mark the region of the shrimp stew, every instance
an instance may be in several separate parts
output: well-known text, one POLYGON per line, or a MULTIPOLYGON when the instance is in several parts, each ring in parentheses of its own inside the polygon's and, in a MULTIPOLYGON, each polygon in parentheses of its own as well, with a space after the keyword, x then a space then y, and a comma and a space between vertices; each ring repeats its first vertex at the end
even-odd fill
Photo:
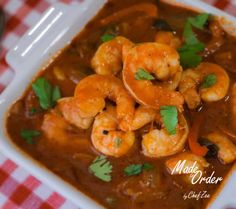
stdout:
POLYGON ((7 121, 7 128, 10 138, 23 150, 56 174, 107 208, 138 209, 158 208, 163 209, 197 209, 206 208, 209 201, 231 168, 236 158, 236 39, 225 32, 221 27, 216 17, 206 13, 199 13, 155 0, 110 0, 100 12, 45 70, 41 71, 23 95, 9 110, 7 121))

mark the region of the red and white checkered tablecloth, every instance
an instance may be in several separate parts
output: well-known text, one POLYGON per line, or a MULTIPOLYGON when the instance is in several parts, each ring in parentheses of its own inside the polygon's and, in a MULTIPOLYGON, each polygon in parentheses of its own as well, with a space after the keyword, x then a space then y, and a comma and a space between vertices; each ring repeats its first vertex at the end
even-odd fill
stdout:
MULTIPOLYGON (((0 208, 3 209, 74 209, 78 208, 78 207, 55 191, 54 191, 42 182, 37 179, 21 167, 16 164, 7 157, 0 153, 0 208)), ((53 3, 57 2, 57 0, 0 0, 0 5, 6 14, 6 29, 3 37, 1 41, 0 62, 0 92, 2 92, 14 76, 13 70, 9 68, 5 61, 5 55, 8 49, 14 46, 19 38, 25 33, 27 29, 31 27, 39 20, 42 13, 53 3)), ((208 3, 211 4, 236 16, 236 0, 204 0, 208 3)), ((60 0, 66 3, 81 2, 81 0, 60 0)))

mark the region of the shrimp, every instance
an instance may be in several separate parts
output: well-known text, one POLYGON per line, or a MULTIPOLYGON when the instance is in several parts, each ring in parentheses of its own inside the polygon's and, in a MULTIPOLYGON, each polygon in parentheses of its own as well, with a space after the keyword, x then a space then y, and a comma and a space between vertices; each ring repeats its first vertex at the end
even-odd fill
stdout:
POLYGON ((89 118, 94 117, 105 108, 105 99, 107 98, 115 102, 117 106, 116 105, 117 118, 119 122, 119 127, 124 131, 129 131, 137 129, 141 127, 150 122, 155 118, 156 111, 145 107, 141 107, 135 110, 135 101, 127 91, 119 79, 111 75, 99 75, 95 74, 87 77, 80 81, 75 90, 75 98, 77 98, 77 106, 81 112, 81 117, 89 118))
POLYGON ((142 149, 145 156, 151 157, 158 158, 167 156, 175 154, 183 150, 185 143, 186 142, 189 130, 187 122, 182 114, 179 117, 179 123, 177 127, 177 133, 173 135, 169 135, 165 129, 164 128, 160 130, 156 129, 153 130, 143 136, 142 145, 142 149))
POLYGON ((59 150, 64 151, 68 149, 70 153, 74 155, 73 153, 81 154, 81 155, 86 153, 88 157, 89 156, 93 156, 93 154, 90 148, 91 144, 86 133, 82 132, 72 125, 66 121, 60 113, 58 109, 54 109, 44 115, 43 122, 41 128, 42 131, 45 137, 42 142, 44 146, 48 146, 53 150, 56 146, 57 152, 59 148, 59 150))
POLYGON ((185 179, 189 182, 191 182, 192 181, 194 177, 193 175, 199 171, 203 172, 205 168, 207 168, 209 165, 205 158, 202 157, 194 154, 190 152, 184 152, 177 155, 172 158, 167 160, 165 163, 165 165, 168 171, 171 175, 186 175, 187 178, 185 179), (189 169, 192 168, 194 169, 189 169))
POLYGON ((55 143, 60 144, 62 145, 67 143, 69 139, 74 138, 73 133, 72 135, 73 128, 60 114, 57 110, 53 109, 53 110, 46 114, 44 116, 43 122, 41 128, 48 140, 55 143))
POLYGON ((236 146, 229 140, 227 136, 219 132, 213 132, 205 136, 206 138, 215 144, 216 144, 219 149, 218 152, 218 159, 224 164, 228 164, 234 162, 236 158, 236 146))
POLYGON ((229 77, 225 70, 218 65, 212 63, 204 62, 194 69, 189 69, 185 71, 182 73, 182 77, 179 86, 179 90, 184 96, 184 98, 189 108, 192 109, 196 108, 200 103, 201 101, 202 100, 206 102, 213 102, 218 101, 225 97, 228 91, 229 85, 230 82, 229 77), (204 88, 199 88, 199 93, 197 89, 197 88, 204 80, 208 75, 215 75, 216 79, 216 82, 212 85, 208 87, 204 88))
POLYGON ((190 109, 194 109, 199 106, 201 102, 201 98, 197 90, 197 87, 200 82, 200 76, 198 72, 193 69, 186 69, 182 74, 181 80, 179 84, 179 91, 183 94, 185 101, 190 109))
POLYGON ((178 49, 181 45, 181 41, 178 37, 174 36, 173 32, 161 31, 157 32, 157 33, 155 37, 155 41, 158 43, 165 44, 170 46, 176 49, 178 49))
POLYGON ((132 47, 133 43, 127 39, 121 36, 118 36, 112 40, 104 43, 100 45, 93 58, 92 57, 91 65, 94 70, 97 74, 104 75, 115 75, 122 70, 123 64, 122 59, 123 61, 122 57, 125 56, 127 50, 132 47))
POLYGON ((49 140, 54 139, 60 144, 61 144, 65 143, 68 139, 68 135, 66 133, 67 128, 71 125, 70 124, 64 120, 64 118, 54 111, 51 111, 51 112, 44 115, 44 117, 41 129, 49 140))
POLYGON ((63 98, 59 100, 58 99, 57 106, 58 108, 61 112, 66 121, 74 125, 79 128, 86 129, 88 129, 91 125, 93 121, 93 117, 81 117, 82 113, 78 107, 77 104, 77 99, 72 97, 66 97, 68 98, 63 98))
POLYGON ((132 147, 135 141, 135 136, 134 132, 130 131, 125 132, 118 130, 118 125, 119 127, 118 121, 116 117, 116 114, 115 107, 108 107, 107 110, 100 113, 96 116, 93 126, 91 137, 93 145, 98 151, 106 155, 115 157, 119 157, 127 153, 132 147))
POLYGON ((235 130, 236 128, 236 83, 235 83, 232 88, 231 103, 232 118, 232 123, 235 130))
POLYGON ((145 43, 136 46, 129 50, 124 60, 123 75, 123 80, 126 87, 133 97, 141 104, 157 109, 164 105, 172 105, 177 106, 181 108, 184 101, 182 96, 180 93, 170 89, 166 87, 168 82, 172 83, 171 80, 179 71, 183 71, 179 63, 179 56, 176 50, 168 46, 163 44, 153 43, 145 43), (136 80, 135 77, 137 70, 141 68, 150 73, 154 73, 157 79, 163 81, 164 85, 162 86, 161 82, 155 86, 150 80, 136 80))

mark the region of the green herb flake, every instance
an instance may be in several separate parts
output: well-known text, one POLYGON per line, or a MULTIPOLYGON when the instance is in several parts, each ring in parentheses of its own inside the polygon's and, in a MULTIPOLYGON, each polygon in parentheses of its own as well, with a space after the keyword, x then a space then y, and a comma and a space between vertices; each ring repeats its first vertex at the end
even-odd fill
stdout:
POLYGON ((24 129, 20 132, 20 136, 24 139, 25 139, 25 141, 29 144, 33 144, 35 143, 34 138, 40 136, 41 134, 40 132, 35 130, 24 129))
POLYGON ((31 107, 33 108, 30 108, 29 113, 31 115, 35 115, 33 114, 37 113, 37 109, 35 107, 31 107))
POLYGON ((191 51, 188 50, 186 51, 179 52, 180 56, 180 61, 181 65, 185 68, 189 68, 198 66, 201 62, 202 61, 202 57, 191 51))
POLYGON ((52 98, 52 102, 56 103, 58 99, 59 100, 61 98, 61 94, 60 89, 58 86, 55 86, 53 89, 52 98))
POLYGON ((111 180, 112 167, 111 163, 107 160, 105 156, 101 155, 101 156, 96 157, 92 163, 89 167, 90 171, 98 178, 103 181, 108 182, 112 181, 111 180))
POLYGON ((178 51, 181 52, 189 51, 190 52, 196 53, 204 50, 205 46, 202 42, 197 42, 199 43, 191 44, 186 44, 179 48, 178 51))
POLYGON ((167 130, 170 135, 172 135, 176 134, 176 127, 178 123, 178 112, 176 106, 162 106, 160 112, 164 125, 165 129, 167 130))
POLYGON ((53 87, 45 78, 41 77, 42 78, 38 78, 32 85, 32 87, 35 93, 39 99, 40 106, 45 110, 52 108, 56 103, 56 102, 61 96, 60 91, 58 86, 53 87))
POLYGON ((209 14, 207 13, 202 13, 196 16, 197 17, 192 17, 188 18, 188 22, 193 26, 196 28, 201 29, 201 31, 204 27, 204 26, 206 23, 209 17, 209 14))
POLYGON ((124 169, 124 171, 125 175, 128 176, 137 175, 141 173, 142 171, 142 169, 143 165, 141 164, 133 164, 128 166, 124 169))
POLYGON ((104 43, 112 40, 117 36, 110 34, 104 34, 101 38, 102 42, 104 42, 104 43))
POLYGON ((155 79, 150 73, 146 71, 142 68, 138 68, 138 69, 135 75, 135 79, 138 80, 154 80, 155 79))
POLYGON ((153 165, 148 163, 143 163, 145 164, 132 164, 126 167, 124 170, 125 175, 128 176, 138 175, 139 174, 144 170, 148 171, 153 169, 154 167, 153 165))
POLYGON ((215 74, 210 74, 204 77, 204 79, 203 84, 202 82, 201 88, 208 88, 212 86, 217 82, 217 78, 215 74))
POLYGON ((188 22, 186 22, 183 33, 183 38, 184 36, 185 43, 190 45, 197 44, 199 42, 197 38, 196 37, 195 33, 193 32, 191 24, 188 22))
POLYGON ((114 142, 115 144, 116 149, 117 148, 119 148, 122 142, 122 140, 121 139, 117 137, 117 139, 116 137, 114 142))
POLYGON ((148 163, 144 163, 143 166, 143 170, 144 170, 148 171, 153 169, 154 167, 152 164, 148 163))
POLYGON ((209 14, 205 13, 202 13, 195 17, 189 17, 187 21, 184 28, 183 35, 185 42, 185 43, 182 47, 178 49, 178 51, 180 55, 180 62, 181 64, 184 68, 195 67, 201 63, 202 59, 202 58, 198 53, 203 51, 205 47, 204 43, 200 42, 197 38, 195 33, 193 31, 192 27, 194 27, 202 30, 207 20, 208 20, 209 14))

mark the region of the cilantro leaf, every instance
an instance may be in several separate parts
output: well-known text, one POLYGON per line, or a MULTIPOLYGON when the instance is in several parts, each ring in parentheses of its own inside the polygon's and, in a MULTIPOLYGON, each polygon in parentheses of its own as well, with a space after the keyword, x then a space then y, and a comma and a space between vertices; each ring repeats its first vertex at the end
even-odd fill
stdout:
POLYGON ((201 60, 202 62, 202 57, 191 51, 185 50, 187 51, 183 51, 179 53, 180 55, 180 62, 181 64, 184 68, 195 67, 200 64, 201 60))
POLYGON ((124 172, 126 176, 138 175, 139 174, 144 170, 148 171, 149 170, 153 169, 153 165, 152 165, 148 163, 143 163, 145 164, 132 164, 128 166, 124 169, 124 172))
POLYGON ((184 28, 183 35, 185 42, 185 43, 190 45, 195 44, 199 42, 197 38, 196 37, 195 33, 193 32, 191 24, 187 21, 184 28))
POLYGON ((45 78, 41 77, 42 78, 38 78, 32 85, 32 87, 35 93, 39 99, 40 106, 44 109, 46 110, 52 108, 55 104, 55 103, 61 96, 60 91, 58 86, 57 86, 53 88, 52 86, 45 78))
POLYGON ((119 148, 122 142, 122 140, 121 139, 117 137, 116 139, 115 137, 115 147, 118 148, 119 148))
POLYGON ((128 176, 137 175, 141 173, 142 171, 142 169, 143 165, 141 164, 133 164, 128 166, 124 169, 124 171, 125 175, 128 176))
POLYGON ((111 180, 112 165, 110 163, 106 158, 106 157, 102 155, 97 157, 96 157, 92 163, 89 167, 90 170, 95 176, 103 181, 108 182, 112 181, 111 180))
POLYGON ((56 103, 57 100, 61 98, 61 94, 60 90, 58 86, 56 86, 53 88, 52 97, 52 102, 56 103))
POLYGON ((208 88, 212 86, 217 82, 217 78, 215 74, 210 74, 206 76, 205 76, 204 80, 201 86, 201 88, 208 88))
POLYGON ((192 67, 196 67, 202 60, 201 55, 200 57, 197 53, 204 50, 205 46, 203 43, 199 42, 198 43, 192 44, 186 44, 180 48, 178 50, 180 56, 180 60, 181 64, 184 68, 192 67))
POLYGON ((161 115, 165 128, 168 132, 171 136, 172 135, 176 134, 176 127, 178 123, 178 112, 176 106, 162 106, 160 111, 161 115))
POLYGON ((186 44, 179 48, 178 51, 181 52, 189 51, 195 53, 199 52, 204 50, 205 46, 202 42, 197 42, 199 43, 191 44, 186 44))
POLYGON ((20 136, 24 139, 25 139, 28 144, 33 144, 36 142, 32 139, 41 135, 41 134, 40 132, 35 130, 23 129, 22 131, 21 129, 20 136))
POLYGON ((193 18, 193 17, 188 18, 188 22, 193 26, 197 28, 202 30, 203 29, 205 24, 207 21, 209 17, 209 14, 207 13, 202 13, 200 14, 193 18))
POLYGON ((138 69, 135 75, 135 79, 138 80, 154 80, 155 79, 150 73, 146 71, 142 68, 138 68, 138 69))
POLYGON ((101 39, 104 43, 112 40, 115 38, 115 35, 108 34, 104 34, 101 38, 101 39))
POLYGON ((198 53, 203 51, 205 47, 204 43, 200 42, 197 38, 195 33, 193 31, 192 27, 195 27, 199 29, 203 29, 204 25, 206 22, 209 16, 210 15, 206 13, 202 13, 195 17, 189 17, 187 21, 184 28, 183 35, 185 42, 185 43, 182 47, 178 49, 178 51, 180 55, 180 61, 181 65, 185 68, 191 67, 195 67, 202 61, 202 57, 201 56, 196 53, 198 53))
POLYGON ((36 112, 37 114, 37 109, 35 107, 31 107, 33 108, 30 108, 29 112, 29 116, 30 114, 31 116, 35 114, 36 112))
POLYGON ((153 165, 148 163, 144 163, 143 166, 143 170, 148 170, 146 171, 151 170, 155 167, 153 165))

